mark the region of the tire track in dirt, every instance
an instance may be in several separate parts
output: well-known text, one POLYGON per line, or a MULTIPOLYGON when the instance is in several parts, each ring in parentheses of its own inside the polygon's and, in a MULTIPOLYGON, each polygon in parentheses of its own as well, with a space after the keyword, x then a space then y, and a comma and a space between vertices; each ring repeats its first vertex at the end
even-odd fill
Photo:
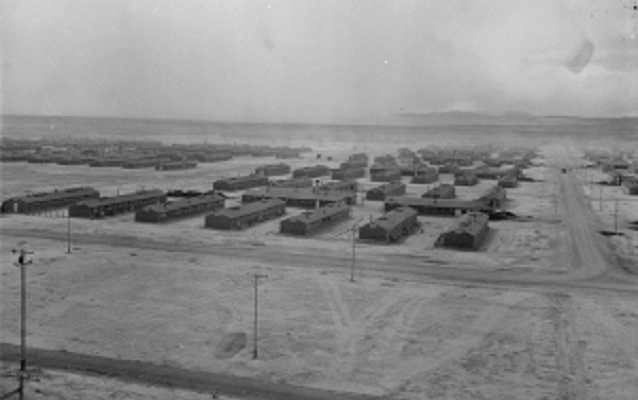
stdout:
POLYGON ((510 313, 514 312, 520 304, 534 296, 534 293, 518 293, 514 302, 505 305, 501 304, 495 304, 485 308, 475 317, 471 324, 460 336, 445 343, 425 358, 421 357, 405 361, 395 368, 391 378, 386 379, 387 382, 402 382, 387 388, 387 396, 391 397, 400 394, 412 382, 426 377, 429 373, 454 360, 459 359, 473 348, 477 347, 487 335, 493 332, 507 317, 510 313))
POLYGON ((360 339, 366 340, 369 336, 372 340, 372 348, 365 352, 368 353, 365 362, 378 363, 387 363, 392 347, 393 342, 401 330, 407 329, 414 318, 414 314, 420 309, 416 307, 425 300, 419 297, 406 296, 393 302, 385 307, 385 311, 361 324, 361 334, 360 339), (365 335, 370 330, 371 335, 365 335))
POLYGON ((631 306, 626 306, 620 299, 605 299, 603 304, 597 300, 589 301, 586 305, 587 314, 582 318, 587 318, 595 331, 595 336, 606 349, 604 354, 608 357, 606 364, 610 371, 602 371, 596 377, 598 381, 596 387, 602 388, 606 385, 615 385, 622 382, 634 382, 634 387, 638 386, 635 378, 638 367, 638 336, 630 334, 629 329, 620 322, 619 318, 628 317, 638 318, 638 312, 634 311, 631 306), (614 377, 610 379, 610 372, 614 377))
POLYGON ((555 293, 549 295, 551 307, 551 318, 555 334, 557 351, 556 356, 556 364, 558 375, 558 398, 568 400, 583 400, 587 399, 587 391, 585 385, 586 380, 585 377, 586 372, 583 359, 583 355, 586 344, 577 340, 577 333, 575 330, 575 313, 572 299, 570 295, 561 293, 555 293))
POLYGON ((357 328, 355 320, 352 317, 342 295, 341 290, 331 277, 317 277, 316 281, 330 309, 333 322, 336 339, 336 355, 335 355, 332 369, 334 376, 339 376, 344 372, 348 372, 352 370, 352 365, 354 361, 356 353, 355 343, 354 339, 357 333, 357 328))

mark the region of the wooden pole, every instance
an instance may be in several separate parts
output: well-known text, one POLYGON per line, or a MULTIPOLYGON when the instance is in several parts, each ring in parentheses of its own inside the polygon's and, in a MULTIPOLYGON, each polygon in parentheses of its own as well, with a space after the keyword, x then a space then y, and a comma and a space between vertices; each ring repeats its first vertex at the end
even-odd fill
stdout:
POLYGON ((254 280, 254 333, 253 340, 254 344, 253 355, 253 359, 258 359, 258 344, 257 346, 258 340, 258 287, 259 279, 264 278, 268 278, 268 275, 258 274, 253 274, 254 280))
POLYGON ((350 281, 354 283, 354 273, 356 265, 356 232, 357 224, 355 223, 352 228, 352 261, 351 266, 350 281))
POLYGON ((19 400, 24 400, 24 384, 26 372, 26 339, 26 302, 27 296, 26 289, 26 269, 24 257, 25 257, 25 253, 22 249, 19 261, 21 273, 21 328, 20 332, 21 342, 21 356, 19 378, 19 400))
POLYGON ((70 254, 71 252, 71 223, 70 212, 71 211, 67 210, 67 253, 70 254))
MULTIPOLYGON (((25 381, 27 377, 27 361, 26 352, 27 340, 26 333, 27 329, 26 322, 26 308, 27 296, 26 273, 26 266, 32 262, 26 260, 26 255, 31 253, 23 249, 19 250, 19 257, 16 265, 20 268, 21 293, 20 320, 21 325, 20 330, 21 354, 19 377, 19 386, 17 390, 20 400, 24 400, 24 395, 25 381)), ((14 248, 13 253, 18 252, 14 248)))
POLYGON ((614 211, 614 230, 615 234, 618 234, 618 199, 615 199, 614 204, 615 202, 614 211))

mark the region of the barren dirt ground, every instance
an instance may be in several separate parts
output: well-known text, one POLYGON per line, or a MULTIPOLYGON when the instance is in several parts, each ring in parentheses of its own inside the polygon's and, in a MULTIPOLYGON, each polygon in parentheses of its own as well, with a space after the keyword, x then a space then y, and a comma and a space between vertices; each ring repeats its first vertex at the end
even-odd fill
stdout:
MULTIPOLYGON (((11 265, 15 258, 9 249, 23 245, 36 252, 29 268, 29 342, 31 346, 149 362, 198 370, 269 379, 276 382, 401 399, 634 399, 638 389, 638 300, 637 292, 574 288, 537 284, 530 286, 412 281, 405 274, 393 278, 391 270, 410 259, 426 258, 430 266, 540 277, 547 280, 596 270, 569 260, 580 251, 571 248, 591 239, 579 236, 565 220, 569 215, 567 182, 549 167, 535 167, 528 172, 544 182, 524 183, 508 192, 510 210, 535 217, 532 222, 491 222, 492 236, 482 252, 456 252, 431 247, 438 234, 452 223, 452 219, 420 217, 425 230, 394 247, 357 243, 358 262, 355 282, 350 282, 348 269, 334 268, 333 257, 351 257, 350 225, 358 220, 381 214, 381 202, 367 202, 355 208, 353 218, 311 239, 295 239, 278 235, 275 220, 245 232, 228 233, 201 229, 199 218, 159 226, 136 224, 125 218, 100 221, 72 220, 74 238, 105 237, 107 243, 76 240, 69 255, 64 241, 28 233, 66 233, 66 219, 54 216, 2 218, 1 341, 18 344, 19 271, 11 265), (253 290, 251 274, 257 272, 269 275, 259 286, 259 360, 252 360, 253 290), (211 245, 211 252, 161 248, 161 243, 211 245), (381 276, 366 272, 366 262, 386 263, 388 273, 381 276), (136 239, 158 240, 159 247, 137 246, 136 239), (302 269, 289 254, 308 254, 302 269), (22 237, 9 236, 3 232, 23 232, 22 237), (117 247, 107 244, 119 237, 117 247)), ((51 379, 71 393, 86 390, 100 392, 108 382, 58 375, 51 379)), ((86 183, 84 176, 66 172, 60 185, 86 183)), ((114 188, 121 181, 118 176, 106 176, 92 185, 114 188)), ((458 189, 459 197, 471 197, 489 185, 485 181, 478 187, 458 189)), ((161 392, 141 393, 131 386, 129 398, 163 398, 161 392)), ((1 174, 17 189, 20 170, 1 174)), ((418 195, 427 189, 410 185, 410 192, 418 195)), ((547 149, 550 155, 562 154, 563 149, 547 149)), ((158 178, 157 184, 172 186, 172 182, 158 178)), ((55 187, 51 175, 41 180, 55 187)), ((34 170, 34 176, 47 175, 46 170, 34 170)))
MULTIPOLYGON (((112 400, 116 399, 123 400, 144 400, 148 399, 167 400, 211 400, 212 393, 200 393, 179 389, 174 389, 129 383, 114 379, 76 374, 66 372, 37 370, 33 376, 37 376, 37 380, 30 380, 26 387, 25 398, 32 400, 112 400)), ((7 363, 0 363, 0 393, 7 393, 17 387, 14 377, 7 377, 15 373, 15 365, 7 363)), ((235 399, 220 393, 217 398, 221 400, 230 400, 235 399)))

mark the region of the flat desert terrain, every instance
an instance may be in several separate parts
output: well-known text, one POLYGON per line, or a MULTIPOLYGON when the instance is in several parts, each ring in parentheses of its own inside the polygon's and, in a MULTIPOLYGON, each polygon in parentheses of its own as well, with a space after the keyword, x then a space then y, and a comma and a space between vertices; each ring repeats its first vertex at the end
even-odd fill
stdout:
MULTIPOLYGON (((524 171, 536 180, 507 191, 507 209, 530 220, 490 221, 489 237, 477 253, 434 248, 436 237, 454 223, 451 217, 418 217, 423 229, 399 244, 384 245, 356 242, 353 254, 352 225, 383 214, 383 202, 366 201, 355 206, 351 218, 311 238, 292 238, 278 234, 279 218, 238 233, 204 229, 202 216, 158 225, 134 223, 131 213, 103 220, 71 219, 71 253, 67 253, 67 219, 63 210, 36 216, 2 216, 0 333, 5 344, 19 344, 20 274, 10 249, 23 246, 34 252, 28 271, 28 342, 34 348, 96 356, 253 379, 258 382, 336 392, 336 398, 449 399, 580 399, 633 400, 638 392, 638 319, 637 232, 627 228, 627 222, 638 220, 638 202, 615 187, 604 187, 601 202, 599 185, 589 183, 595 171, 578 169, 581 152, 570 143, 541 146, 539 164, 524 171), (253 360, 254 289, 253 274, 268 275, 259 281, 258 358, 253 360), (624 235, 607 238, 597 231, 614 229, 614 217, 624 235), (561 175, 558 165, 572 168, 561 175), (354 255, 354 281, 349 281, 354 255)), ((2 165, 2 196, 19 193, 30 187, 50 188, 88 183, 107 195, 144 188, 209 189, 216 178, 246 172, 274 160, 248 157, 179 172, 6 163, 2 165)), ((133 379, 122 388, 111 379, 44 370, 39 383, 28 383, 29 398, 210 398, 210 394, 136 384, 133 379)), ((478 186, 457 188, 458 198, 473 198, 495 182, 483 181, 478 186)), ((354 150, 332 148, 334 167, 354 150)), ((293 167, 318 163, 311 153, 291 163, 293 167)), ((3 393, 12 389, 16 378, 0 378, 3 393)), ((428 185, 408 185, 409 194, 420 195, 428 185)), ((361 191, 376 184, 360 178, 361 191)), ((303 211, 288 207, 287 217, 303 211)), ((441 182, 451 182, 452 176, 442 175, 441 182)), ((389 152, 387 146, 369 151, 389 152)))

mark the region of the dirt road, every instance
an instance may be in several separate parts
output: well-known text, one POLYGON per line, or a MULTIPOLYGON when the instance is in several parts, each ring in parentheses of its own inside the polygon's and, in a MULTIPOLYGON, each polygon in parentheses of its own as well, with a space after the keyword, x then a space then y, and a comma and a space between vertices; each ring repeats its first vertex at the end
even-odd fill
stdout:
MULTIPOLYGON (((38 367, 92 374, 120 379, 125 381, 176 388, 183 388, 191 391, 217 393, 233 396, 240 396, 245 399, 256 399, 299 400, 303 399, 314 400, 332 400, 336 399, 353 400, 375 400, 379 397, 353 393, 343 393, 326 390, 322 390, 266 381, 252 378, 246 378, 203 371, 187 370, 163 365, 159 365, 138 361, 122 360, 63 351, 29 348, 28 353, 29 365, 38 367)), ((0 358, 4 361, 19 363, 20 358, 20 348, 16 345, 1 343, 0 348, 0 358)))

